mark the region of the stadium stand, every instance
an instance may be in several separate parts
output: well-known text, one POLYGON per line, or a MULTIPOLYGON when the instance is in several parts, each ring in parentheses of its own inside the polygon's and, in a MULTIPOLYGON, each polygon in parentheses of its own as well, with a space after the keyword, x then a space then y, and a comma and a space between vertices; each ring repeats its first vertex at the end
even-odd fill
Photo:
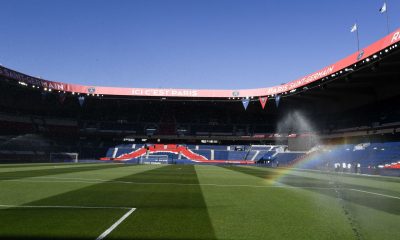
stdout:
POLYGON ((291 159, 286 152, 284 158, 276 159, 285 166, 294 166, 298 168, 325 170, 333 170, 343 172, 366 173, 373 173, 375 169, 398 169, 398 166, 400 158, 400 142, 385 142, 381 143, 369 143, 353 144, 331 145, 322 145, 317 147, 313 150, 305 154, 300 154, 296 157, 291 159))
MULTIPOLYGON (((264 89, 232 91, 209 90, 204 97, 201 90, 190 96, 171 96, 152 94, 135 94, 132 88, 117 88, 112 91, 106 88, 60 83, 37 78, 0 66, 0 162, 50 162, 50 153, 78 153, 80 160, 123 160, 135 162, 142 158, 188 162, 193 161, 223 162, 231 161, 264 165, 273 163, 280 166, 295 166, 320 169, 340 164, 360 164, 361 168, 397 169, 400 149, 400 106, 399 62, 400 54, 396 32, 365 48, 363 57, 354 54, 316 73, 283 85, 264 89), (265 108, 261 108, 259 97, 268 97, 265 108), (250 100, 247 109, 243 109, 243 99, 250 100), (319 161, 307 161, 317 157, 319 161), (277 105, 277 96, 281 99, 277 105)), ((172 89, 145 89, 150 92, 176 91, 172 89)))

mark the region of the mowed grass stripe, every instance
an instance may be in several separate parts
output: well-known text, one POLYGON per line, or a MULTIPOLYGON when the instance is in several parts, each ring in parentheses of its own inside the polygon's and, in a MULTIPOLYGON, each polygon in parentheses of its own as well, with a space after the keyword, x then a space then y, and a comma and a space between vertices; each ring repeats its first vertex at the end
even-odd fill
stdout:
POLYGON ((0 165, 0 173, 5 172, 11 171, 12 172, 30 170, 42 169, 61 168, 79 167, 90 166, 102 166, 111 165, 107 163, 48 163, 46 164, 26 164, 28 165, 18 164, 17 166, 8 164, 4 166, 5 165, 0 165))
POLYGON ((345 178, 353 179, 356 175, 358 179, 364 179, 376 181, 389 182, 400 183, 400 179, 399 177, 395 177, 378 175, 358 174, 352 173, 345 173, 347 172, 342 173, 330 172, 318 170, 305 169, 297 168, 285 168, 281 167, 283 168, 278 168, 284 170, 288 170, 296 172, 301 172, 312 173, 328 175, 340 175, 343 180, 347 179, 345 178))
MULTIPOLYGON (((340 191, 341 195, 341 199, 350 202, 365 206, 382 211, 384 211, 388 213, 400 215, 400 203, 399 199, 378 195, 381 194, 398 197, 398 193, 380 189, 357 185, 347 184, 337 181, 335 177, 333 177, 329 180, 323 179, 318 179, 309 177, 294 175, 286 173, 284 177, 280 177, 274 184, 302 188, 321 194, 327 195, 334 198, 337 198, 337 191, 340 191), (366 192, 358 192, 353 190, 362 190, 366 192), (370 194, 372 193, 380 193, 378 194, 370 194)), ((258 177, 264 179, 277 179, 277 175, 281 174, 280 170, 268 169, 262 168, 258 169, 234 166, 226 168, 228 169, 258 177)))
POLYGON ((242 188, 240 192, 235 189, 229 188, 219 189, 206 186, 202 186, 203 195, 208 206, 210 216, 212 220, 216 236, 220 239, 303 239, 311 240, 312 239, 318 240, 329 239, 353 239, 353 234, 350 226, 343 222, 344 218, 342 213, 338 210, 340 206, 335 200, 323 195, 317 201, 314 194, 300 189, 267 187, 271 186, 269 182, 254 176, 246 174, 226 168, 220 167, 224 172, 220 174, 211 175, 207 173, 207 169, 203 166, 196 166, 199 177, 201 183, 218 182, 225 184, 242 182, 246 184, 250 184, 259 185, 264 184, 267 188, 242 188))
POLYGON ((108 168, 89 171, 83 171, 47 176, 0 181, 0 203, 2 204, 15 205, 28 204, 28 203, 68 192, 73 191, 96 184, 98 184, 98 181, 80 181, 73 183, 66 183, 55 180, 58 178, 102 178, 104 183, 112 180, 136 173, 146 171, 150 169, 156 168, 159 166, 150 166, 124 165, 123 167, 117 168, 108 168))
MULTIPOLYGON (((241 167, 248 172, 235 171, 231 169, 213 166, 177 166, 157 167, 144 165, 71 173, 54 177, 66 178, 97 179, 99 183, 53 183, 53 177, 42 183, 1 181, 2 186, 14 185, 33 189, 38 192, 55 191, 68 185, 80 188, 59 195, 28 203, 24 206, 39 205, 69 205, 115 207, 121 203, 131 203, 139 206, 126 205, 122 207, 140 207, 110 234, 106 239, 281 239, 355 239, 348 220, 354 218, 354 222, 362 234, 363 239, 396 239, 400 234, 400 230, 397 226, 400 219, 398 214, 393 214, 363 205, 359 205, 356 201, 349 202, 302 186, 311 185, 313 180, 317 186, 330 182, 323 178, 319 179, 313 175, 306 175, 303 180, 297 176, 289 174, 275 187, 277 170, 269 169, 241 167), (296 183, 296 187, 283 184, 284 181, 296 183), (345 216, 341 206, 345 206, 349 214, 345 216), (224 187, 229 185, 243 185, 243 187, 224 187), (189 201, 196 196, 202 201, 189 201), (254 175, 258 170, 265 172, 254 175), (198 215, 201 221, 196 223, 198 215), (198 231, 205 232, 198 235, 198 231)), ((102 210, 78 212, 69 210, 46 211, 42 214, 35 210, 21 211, 15 214, 14 209, 9 209, 5 212, 0 212, 0 236, 8 236, 3 239, 94 239, 126 213, 112 210, 108 212, 102 210)), ((341 186, 325 189, 331 192, 338 189, 341 194, 347 194, 341 186)), ((369 198, 370 196, 354 192, 360 198, 369 198)), ((377 196, 376 203, 384 196, 377 196)), ((45 179, 38 177, 31 180, 45 179)), ((0 194, 4 192, 0 186, 0 194)))
POLYGON ((0 239, 17 240, 34 239, 32 240, 69 239, 94 240, 105 230, 126 213, 126 209, 94 209, 40 208, 11 208, 0 210, 0 239), (98 232, 98 236, 94 236, 93 232, 98 232))
MULTIPOLYGON (((0 219, 5 220, 0 222, 0 239, 76 239, 95 239, 99 234, 93 237, 93 233, 100 230, 104 231, 117 221, 126 211, 133 208, 119 207, 71 205, 28 205, 31 203, 25 203, 27 204, 14 207, 11 205, 0 205, 8 210, 0 209, 0 219), (43 211, 40 215, 38 210, 43 211)), ((46 195, 49 190, 53 194, 61 190, 61 195, 71 191, 76 191, 81 188, 88 187, 88 184, 73 185, 73 190, 70 184, 66 184, 53 183, 49 180, 45 185, 34 182, 30 182, 31 178, 25 183, 28 188, 18 185, 14 186, 14 182, 4 181, 0 183, 8 187, 13 187, 16 193, 14 197, 16 202, 19 202, 18 197, 24 194, 25 198, 29 197, 32 194, 26 194, 33 188, 37 190, 32 193, 35 197, 42 195, 46 195), (50 187, 47 183, 51 183, 50 187)), ((69 175, 73 174, 100 175, 105 179, 112 180, 117 176, 121 177, 155 168, 159 166, 150 166, 124 165, 124 168, 111 168, 92 171, 68 173, 69 175)), ((4 202, 2 199, 5 195, 0 195, 0 202, 4 202)), ((4 188, 0 189, 0 193, 4 193, 4 188)))
POLYGON ((26 178, 37 177, 52 175, 71 173, 86 171, 92 171, 104 169, 108 169, 124 167, 124 164, 97 164, 93 165, 89 164, 83 165, 71 165, 67 167, 63 166, 53 165, 55 166, 49 168, 29 169, 31 170, 18 171, 0 172, 0 181, 5 180, 9 180, 26 178))
POLYGON ((131 187, 133 191, 131 196, 140 195, 133 199, 133 204, 137 209, 134 215, 121 225, 122 226, 110 235, 110 239, 215 239, 214 230, 209 217, 206 203, 205 203, 194 166, 175 165, 171 165, 166 167, 120 179, 121 181, 142 182, 152 183, 165 182, 180 184, 193 184, 185 187, 174 185, 135 185, 131 187))
POLYGON ((3 169, 11 168, 16 169, 21 168, 38 167, 54 166, 56 164, 61 166, 62 165, 71 165, 76 163, 29 163, 11 164, 6 164, 0 163, 0 170, 3 169))
MULTIPOLYGON (((189 187, 157 185, 128 185, 124 184, 112 185, 105 183, 101 183, 74 191, 52 197, 29 203, 26 205, 48 205, 101 206, 116 207, 120 206, 137 208, 137 210, 112 232, 106 239, 215 239, 213 228, 207 211, 207 207, 203 198, 195 170, 193 166, 173 166, 171 165, 127 176, 114 180, 119 181, 162 182, 165 181, 169 182, 194 184, 189 187)), ((101 223, 91 235, 95 238, 105 230, 101 223)), ((111 226, 122 214, 116 214, 115 217, 102 219, 111 226)), ((93 214, 92 218, 99 218, 97 214, 93 214)), ((13 223, 7 226, 13 228, 13 223)), ((86 227, 82 224, 82 228, 86 227)))
POLYGON ((0 168, 0 173, 9 172, 26 171, 42 169, 64 168, 72 168, 76 167, 77 168, 87 166, 99 166, 110 165, 106 163, 70 163, 66 164, 62 163, 54 163, 52 164, 48 164, 44 165, 40 164, 36 164, 31 166, 27 166, 25 167, 19 166, 15 168, 13 167, 6 167, 0 168))
POLYGON ((392 195, 396 195, 400 197, 400 178, 396 180, 389 177, 375 176, 367 176, 352 174, 337 173, 333 172, 309 171, 305 171, 296 169, 280 168, 268 168, 252 166, 243 167, 248 171, 252 171, 253 168, 256 171, 262 170, 271 172, 279 179, 284 179, 285 176, 295 176, 311 178, 318 180, 323 180, 328 182, 333 180, 341 184, 346 184, 370 188, 374 188, 378 191, 386 191, 387 195, 390 191, 392 195))
MULTIPOLYGON (((314 193, 314 197, 319 199, 324 195, 329 197, 340 204, 340 210, 347 219, 348 223, 356 234, 354 234, 356 239, 361 235, 361 238, 370 239, 393 239, 393 236, 400 236, 400 229, 396 228, 388 228, 394 223, 400 221, 400 200, 398 199, 373 194, 366 192, 354 191, 358 189, 371 189, 372 193, 381 190, 358 185, 345 184, 334 178, 330 178, 330 182, 326 179, 319 179, 299 176, 286 173, 285 177, 280 177, 275 184, 282 184, 290 186, 296 186, 301 188, 301 186, 323 186, 332 185, 335 189, 311 188, 304 188, 302 192, 314 193), (369 223, 372 219, 380 219, 371 224, 369 223)), ((277 179, 275 174, 281 174, 280 170, 260 168, 261 169, 234 166, 236 167, 227 167, 226 169, 242 173, 263 179, 277 179)), ((331 207, 329 204, 327 208, 331 207)), ((340 178, 340 175, 336 177, 340 178)))
POLYGON ((250 167, 245 166, 241 167, 231 167, 238 171, 264 179, 272 184, 279 186, 287 186, 303 188, 336 188, 340 187, 342 189, 358 189, 373 193, 391 196, 394 198, 400 197, 400 184, 389 182, 384 183, 370 179, 360 178, 359 180, 357 175, 353 175, 350 179, 347 175, 344 179, 341 174, 335 174, 307 173, 299 171, 288 171, 284 169, 265 168, 263 167, 250 167), (391 188, 386 188, 386 185, 391 185, 391 188))

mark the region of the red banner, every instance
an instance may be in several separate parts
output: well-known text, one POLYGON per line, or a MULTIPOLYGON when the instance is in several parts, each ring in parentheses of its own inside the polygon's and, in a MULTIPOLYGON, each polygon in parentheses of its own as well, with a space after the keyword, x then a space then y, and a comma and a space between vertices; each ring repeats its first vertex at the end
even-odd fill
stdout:
POLYGON ((296 80, 279 86, 255 89, 231 90, 207 90, 185 89, 168 89, 146 88, 123 88, 111 87, 87 86, 50 81, 37 78, 21 73, 12 70, 4 67, 0 67, 0 75, 18 81, 54 90, 87 94, 115 95, 128 96, 161 97, 203 98, 227 98, 236 97, 240 98, 272 95, 290 91, 331 75, 337 72, 343 71, 347 68, 351 67, 356 63, 372 56, 392 45, 400 41, 400 29, 399 29, 358 52, 354 53, 347 57, 318 71, 296 80))

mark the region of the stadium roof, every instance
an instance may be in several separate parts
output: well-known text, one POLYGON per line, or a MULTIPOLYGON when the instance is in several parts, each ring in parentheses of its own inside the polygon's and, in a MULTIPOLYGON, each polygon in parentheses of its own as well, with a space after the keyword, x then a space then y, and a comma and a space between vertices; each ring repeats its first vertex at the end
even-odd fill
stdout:
POLYGON ((398 47, 397 43, 400 41, 400 28, 385 37, 363 49, 354 53, 347 57, 320 70, 298 79, 282 85, 256 89, 240 89, 218 90, 182 89, 140 88, 122 88, 112 87, 90 86, 64 83, 46 80, 30 76, 4 67, 0 67, 0 75, 24 84, 27 84, 47 90, 51 90, 82 94, 126 96, 157 97, 190 98, 213 98, 217 99, 244 98, 266 96, 273 96, 279 94, 294 94, 307 88, 308 85, 321 81, 331 81, 339 77, 349 74, 364 65, 379 61, 382 57, 398 47))

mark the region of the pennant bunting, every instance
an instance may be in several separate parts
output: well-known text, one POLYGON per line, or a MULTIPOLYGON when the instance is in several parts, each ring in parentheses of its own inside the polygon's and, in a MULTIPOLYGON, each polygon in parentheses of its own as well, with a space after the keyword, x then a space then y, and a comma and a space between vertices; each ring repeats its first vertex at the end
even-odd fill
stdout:
POLYGON ((243 98, 242 103, 244 107, 246 111, 249 104, 250 100, 248 99, 244 99, 243 98))
POLYGON ((47 96, 47 92, 41 92, 41 94, 42 100, 46 100, 47 96))
POLYGON ((261 104, 262 108, 263 109, 264 109, 266 104, 268 100, 268 97, 259 97, 259 100, 261 104))
POLYGON ((279 95, 277 95, 275 99, 276 106, 278 109, 279 105, 281 96, 279 95))
POLYGON ((84 103, 85 99, 85 97, 83 96, 81 96, 78 98, 80 106, 82 107, 84 103))
POLYGON ((61 104, 63 104, 66 98, 66 94, 62 92, 59 94, 59 100, 61 104))

